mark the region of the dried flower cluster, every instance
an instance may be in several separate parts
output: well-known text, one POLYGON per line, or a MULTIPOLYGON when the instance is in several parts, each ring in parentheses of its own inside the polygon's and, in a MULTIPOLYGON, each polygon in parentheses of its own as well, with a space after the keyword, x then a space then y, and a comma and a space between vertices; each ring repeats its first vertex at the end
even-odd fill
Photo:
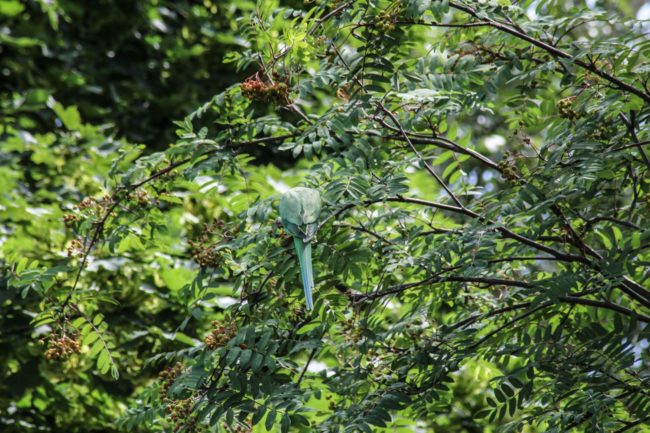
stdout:
POLYGON ((560 117, 565 118, 571 120, 575 119, 579 117, 577 112, 573 108, 576 97, 575 96, 571 96, 566 98, 562 99, 557 102, 557 106, 560 117))
POLYGON ((171 386, 184 369, 183 365, 179 361, 173 366, 168 367, 159 373, 160 386, 159 391, 160 398, 165 404, 168 415, 168 419, 173 425, 172 431, 175 433, 181 431, 189 433, 196 433, 202 430, 195 417, 192 412, 198 398, 194 395, 184 399, 171 399, 168 394, 171 386))
POLYGON ((80 216, 73 214, 67 214, 63 216, 64 224, 68 227, 70 227, 80 220, 80 216))
POLYGON ((44 345, 47 341, 47 349, 45 352, 45 358, 48 360, 64 360, 68 358, 73 354, 80 352, 80 344, 78 340, 79 334, 78 330, 71 333, 63 333, 51 335, 47 340, 44 339, 40 341, 44 345))
POLYGON ((290 103, 289 98, 289 88, 287 84, 281 81, 268 83, 261 80, 258 73, 246 79, 241 85, 242 94, 248 99, 255 101, 274 103, 280 105, 287 105, 290 103))
POLYGON ((161 399, 166 399, 169 389, 172 385, 177 376, 182 372, 183 368, 181 363, 177 362, 174 366, 168 367, 164 370, 159 373, 159 378, 161 382, 159 391, 159 395, 161 399))
POLYGON ((221 254, 215 249, 215 243, 212 238, 215 232, 219 232, 225 227, 223 221, 216 220, 211 224, 204 224, 204 225, 201 235, 195 241, 189 240, 188 242, 191 248, 191 253, 193 258, 198 265, 204 268, 219 266, 222 260, 221 254))
POLYGON ((129 194, 129 199, 134 200, 141 206, 145 206, 149 205, 151 201, 151 197, 149 195, 146 190, 140 188, 133 192, 134 193, 129 194))
POLYGON ((84 255, 85 250, 84 246, 81 240, 77 239, 73 239, 67 248, 67 256, 70 257, 80 257, 84 255))
POLYGON ((114 202, 112 197, 108 195, 104 195, 99 199, 88 197, 84 198, 76 207, 77 209, 82 210, 88 210, 98 212, 109 207, 113 205, 114 202))
POLYGON ((588 138, 595 140, 603 140, 607 138, 609 134, 608 128, 604 125, 599 125, 590 135, 589 133, 588 138))
POLYGON ((205 337, 204 342, 208 349, 213 350, 224 345, 237 334, 237 329, 235 323, 231 323, 224 325, 216 320, 211 323, 213 328, 210 334, 205 337))
POLYGON ((185 399, 170 401, 167 406, 167 411, 169 415, 169 420, 174 424, 173 431, 174 433, 181 431, 181 429, 185 432, 198 432, 196 417, 192 416, 192 411, 196 401, 196 397, 190 397, 185 399))
POLYGON ((92 208, 96 204, 95 200, 89 197, 85 197, 76 207, 80 210, 84 210, 92 208))
POLYGON ((518 156, 516 152, 506 151, 502 160, 498 164, 499 167, 504 178, 509 181, 515 181, 519 176, 519 171, 517 165, 518 156))
POLYGON ((220 262, 220 254, 216 251, 214 247, 209 245, 204 245, 198 242, 189 241, 192 248, 192 257, 197 264, 203 268, 214 267, 218 266, 220 262))

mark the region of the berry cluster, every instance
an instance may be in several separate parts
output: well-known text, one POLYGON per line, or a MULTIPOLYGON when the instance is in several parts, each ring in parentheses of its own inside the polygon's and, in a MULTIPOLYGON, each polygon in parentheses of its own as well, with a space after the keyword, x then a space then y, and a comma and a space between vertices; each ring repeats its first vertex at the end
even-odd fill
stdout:
POLYGON ((213 350, 219 347, 223 346, 237 334, 237 330, 235 322, 225 325, 216 320, 211 323, 213 328, 210 334, 205 337, 204 342, 206 346, 209 350, 213 350))
POLYGON ((375 25, 377 29, 385 33, 394 30, 395 26, 394 17, 390 11, 386 10, 378 14, 376 18, 375 25))
POLYGON ((77 239, 73 239, 70 243, 67 249, 67 256, 70 257, 80 257, 84 255, 85 249, 83 244, 81 240, 77 239))
POLYGON ((402 12, 402 5, 401 1, 396 1, 391 5, 387 8, 378 14, 375 19, 375 27, 382 32, 385 33, 389 32, 395 29, 396 23, 399 17, 402 12))
POLYGON ((80 210, 84 210, 89 209, 95 206, 96 203, 95 200, 89 197, 85 197, 76 207, 80 210))
POLYGON ((607 138, 609 134, 608 128, 604 125, 599 125, 590 135, 589 133, 588 138, 595 140, 603 140, 607 138))
POLYGON ((175 400, 168 403, 167 407, 167 411, 169 415, 169 419, 174 425, 173 432, 179 432, 181 429, 185 432, 197 432, 197 418, 192 416, 192 410, 196 401, 196 397, 190 397, 186 399, 175 400))
POLYGON ((217 232, 225 237, 229 237, 229 233, 221 233, 225 226, 224 222, 220 220, 216 220, 211 224, 204 224, 203 229, 198 239, 194 241, 190 240, 188 242, 191 248, 191 254, 196 263, 203 268, 214 267, 219 266, 222 261, 222 256, 215 248, 215 242, 213 242, 212 237, 216 231, 217 232))
POLYGON ((68 227, 72 227, 74 224, 80 220, 80 216, 73 214, 67 214, 63 216, 64 224, 68 227))
MULTIPOLYGON (((63 333, 56 335, 51 335, 47 340, 47 349, 45 352, 45 358, 48 360, 64 360, 70 357, 72 354, 80 352, 80 344, 78 340, 79 335, 78 331, 69 334, 63 333)), ((45 344, 46 340, 42 339, 40 343, 45 344)))
POLYGON ((266 83, 259 78, 259 74, 255 74, 244 81, 241 85, 241 89, 243 96, 253 101, 268 102, 280 105, 287 105, 290 103, 289 98, 289 86, 284 82, 278 82, 266 83))
POLYGON ((192 256, 194 260, 200 267, 204 268, 213 267, 217 267, 220 262, 220 254, 211 246, 207 246, 196 243, 189 241, 189 242, 192 247, 192 256))
POLYGON ((565 118, 571 120, 575 119, 579 117, 578 113, 573 108, 576 97, 574 96, 570 96, 562 99, 557 102, 557 106, 560 117, 565 118))
POLYGON ((173 425, 172 431, 175 433, 181 431, 189 433, 196 433, 202 430, 198 424, 197 419, 192 412, 197 400, 196 396, 191 396, 184 399, 171 399, 168 394, 170 388, 176 379, 183 371, 183 365, 178 361, 174 366, 168 367, 159 373, 159 379, 161 383, 159 391, 160 398, 166 406, 166 410, 169 416, 169 420, 173 425))
POLYGON ((159 378, 161 382, 159 393, 160 398, 163 399, 167 398, 167 396, 169 389, 172 385, 177 376, 182 372, 183 368, 181 363, 177 362, 173 367, 168 367, 164 370, 159 373, 159 378))
POLYGON ((136 191, 130 194, 129 195, 129 199, 134 200, 141 206, 145 206, 149 204, 150 204, 151 197, 149 195, 146 190, 142 189, 137 189, 136 191))
POLYGON ((519 171, 517 167, 517 163, 518 155, 514 152, 510 151, 506 151, 504 157, 498 164, 499 167, 504 178, 509 181, 515 181, 519 176, 519 171))
POLYGON ((83 211, 92 215, 100 215, 107 209, 111 207, 114 203, 113 198, 108 195, 104 195, 101 199, 96 199, 89 197, 84 198, 80 203, 75 206, 78 210, 83 211))

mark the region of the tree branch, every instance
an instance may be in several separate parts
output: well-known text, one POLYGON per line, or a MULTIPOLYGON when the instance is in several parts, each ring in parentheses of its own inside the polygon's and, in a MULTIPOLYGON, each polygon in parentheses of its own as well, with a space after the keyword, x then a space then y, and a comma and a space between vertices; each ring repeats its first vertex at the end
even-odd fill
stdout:
POLYGON ((564 51, 551 45, 530 36, 516 29, 496 21, 488 17, 480 17, 476 11, 470 7, 455 1, 449 1, 450 7, 466 13, 492 27, 512 35, 520 39, 528 42, 544 50, 555 57, 569 60, 572 63, 584 69, 597 75, 613 84, 619 89, 629 92, 641 98, 646 102, 650 102, 650 95, 600 69, 593 63, 587 63, 564 51))
POLYGON ((632 139, 640 153, 645 164, 648 169, 650 169, 650 160, 645 152, 637 135, 635 130, 636 124, 635 126, 636 121, 634 112, 632 112, 629 119, 622 113, 618 113, 624 124, 625 124, 632 139))
POLYGON ((378 105, 383 112, 389 116, 411 149, 424 165, 426 169, 436 180, 451 198, 458 207, 465 209, 464 205, 460 201, 457 197, 437 174, 432 167, 415 147, 411 141, 408 135, 395 115, 380 102, 378 105))

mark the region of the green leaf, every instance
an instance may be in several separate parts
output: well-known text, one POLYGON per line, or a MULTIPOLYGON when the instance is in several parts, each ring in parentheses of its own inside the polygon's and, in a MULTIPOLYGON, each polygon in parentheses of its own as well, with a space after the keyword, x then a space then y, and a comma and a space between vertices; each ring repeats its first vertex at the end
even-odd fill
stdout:
POLYGON ((242 351, 239 347, 234 347, 230 349, 229 349, 225 359, 227 365, 234 365, 240 355, 242 351))
POLYGON ((287 412, 286 414, 286 411, 282 418, 281 425, 281 433, 288 433, 291 425, 291 420, 287 412))
POLYGON ((265 357, 261 354, 256 352, 252 354, 252 358, 250 363, 250 367, 253 372, 258 372, 261 367, 263 363, 265 357))
POLYGON ((64 108, 60 103, 56 101, 50 96, 48 100, 48 105, 55 113, 61 121, 66 128, 71 131, 75 131, 79 130, 82 125, 81 121, 81 117, 79 112, 76 106, 71 106, 64 108))
POLYGON ((270 431, 273 427, 277 413, 276 410, 273 409, 267 414, 265 422, 265 427, 267 431, 270 431))
POLYGON ((248 349, 244 349, 241 353, 239 361, 240 367, 243 369, 247 368, 253 354, 252 350, 248 349))
POLYGON ((0 3, 0 15, 3 15, 11 17, 16 16, 24 11, 25 7, 17 0, 2 0, 0 3))
POLYGON ((262 405, 258 407, 258 408, 255 412, 252 418, 252 425, 257 425, 261 420, 264 416, 266 412, 266 406, 262 405))

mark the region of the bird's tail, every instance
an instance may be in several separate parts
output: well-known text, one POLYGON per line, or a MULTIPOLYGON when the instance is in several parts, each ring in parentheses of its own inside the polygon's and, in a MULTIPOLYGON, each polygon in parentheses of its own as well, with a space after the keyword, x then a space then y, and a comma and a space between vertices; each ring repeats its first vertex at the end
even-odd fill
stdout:
POLYGON ((313 310, 312 290, 314 287, 314 283, 312 266, 311 247, 311 243, 306 243, 301 239, 297 237, 294 237, 294 242, 300 266, 302 281, 308 310, 313 310))

